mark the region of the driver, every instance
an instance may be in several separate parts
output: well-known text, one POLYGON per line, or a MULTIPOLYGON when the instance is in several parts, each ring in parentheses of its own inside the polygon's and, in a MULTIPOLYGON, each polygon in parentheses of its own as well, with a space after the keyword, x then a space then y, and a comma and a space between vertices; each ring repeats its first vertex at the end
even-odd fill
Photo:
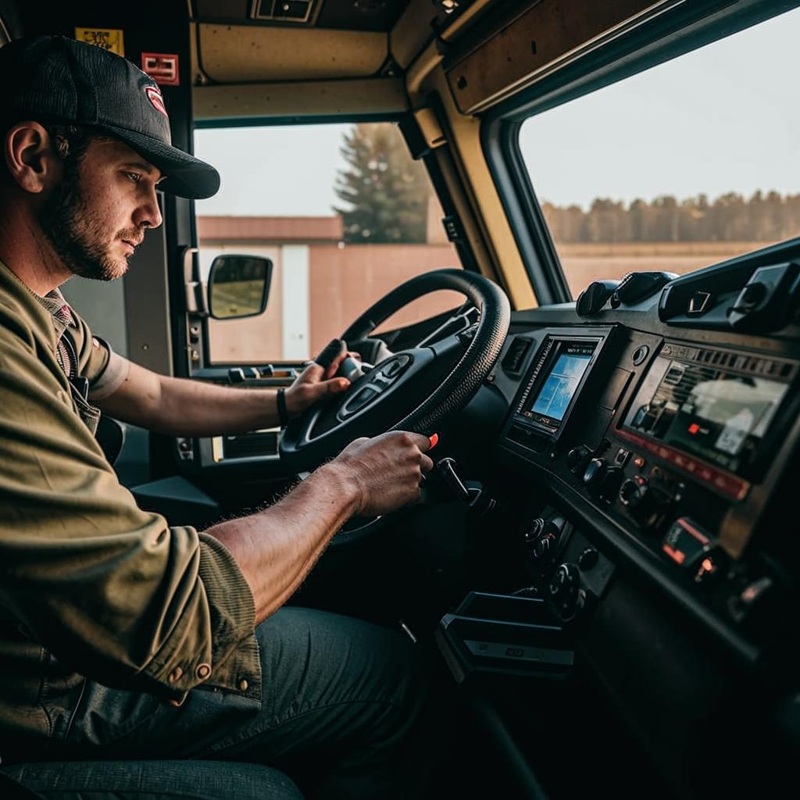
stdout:
MULTIPOLYGON (((237 433, 277 425, 281 411, 275 391, 224 387, 155 374, 115 354, 66 303, 58 287, 75 275, 105 281, 121 278, 147 231, 162 224, 156 190, 191 198, 207 198, 217 191, 220 177, 213 167, 171 146, 169 122, 158 86, 127 59, 66 37, 46 36, 13 41, 0 49, 3 162, 0 190, 0 747, 1 770, 44 796, 108 796, 128 790, 159 795, 155 769, 128 769, 134 760, 193 760, 209 785, 195 787, 202 797, 297 797, 297 786, 307 798, 416 798, 424 796, 432 729, 416 648, 404 634, 368 622, 287 604, 335 534, 352 515, 379 516, 419 499, 419 482, 432 465, 427 436, 401 431, 356 440, 272 505, 198 531, 141 509, 120 482, 93 434, 101 412, 152 431, 190 437, 237 433), (242 762, 239 782, 203 767, 207 760, 242 762)), ((294 416, 350 384, 335 374, 347 352, 339 341, 322 362, 309 365, 283 395, 284 414, 294 416)))

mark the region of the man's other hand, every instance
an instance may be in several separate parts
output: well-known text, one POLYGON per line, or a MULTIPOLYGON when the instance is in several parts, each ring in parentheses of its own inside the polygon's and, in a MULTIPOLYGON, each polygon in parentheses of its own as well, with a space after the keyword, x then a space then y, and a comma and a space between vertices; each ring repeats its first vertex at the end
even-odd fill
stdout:
POLYGON ((285 397, 289 417, 297 416, 327 396, 344 392, 350 387, 351 381, 346 378, 335 376, 342 362, 348 356, 358 359, 358 354, 348 351, 344 340, 334 339, 327 345, 316 359, 307 365, 290 387, 286 388, 285 397))

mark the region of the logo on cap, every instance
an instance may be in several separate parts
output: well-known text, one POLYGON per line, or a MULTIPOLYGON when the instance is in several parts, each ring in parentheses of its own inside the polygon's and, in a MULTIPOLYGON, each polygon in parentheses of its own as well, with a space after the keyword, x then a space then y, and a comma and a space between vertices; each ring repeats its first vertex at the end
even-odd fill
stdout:
POLYGON ((161 113, 165 116, 167 116, 167 112, 164 103, 163 98, 159 89, 156 85, 149 85, 145 87, 145 92, 151 104, 161 113))

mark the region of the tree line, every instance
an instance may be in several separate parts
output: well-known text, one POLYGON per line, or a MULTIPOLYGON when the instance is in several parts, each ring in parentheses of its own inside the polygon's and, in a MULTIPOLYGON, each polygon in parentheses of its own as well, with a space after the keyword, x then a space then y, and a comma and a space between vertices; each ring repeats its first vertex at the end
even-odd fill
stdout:
POLYGON ((797 236, 800 231, 800 194, 784 195, 774 191, 767 192, 757 191, 748 198, 736 192, 725 193, 712 201, 704 194, 680 200, 670 195, 659 196, 650 202, 638 198, 629 204, 605 198, 596 198, 587 211, 577 205, 560 206, 544 201, 541 206, 553 239, 561 243, 758 241, 775 241, 797 236))
MULTIPOLYGON (((565 243, 763 241, 780 241, 800 234, 800 194, 784 196, 775 191, 757 191, 749 197, 731 191, 712 200, 705 194, 683 199, 665 194, 650 201, 637 199, 630 203, 599 197, 593 200, 588 211, 577 205, 560 206, 545 201, 540 205, 555 242, 565 243)), ((410 158, 407 147, 397 126, 385 123, 357 123, 344 135, 340 150, 346 166, 337 173, 334 189, 341 204, 332 209, 343 218, 344 240, 349 243, 419 243, 427 240, 428 205, 432 190, 423 164, 410 158)))

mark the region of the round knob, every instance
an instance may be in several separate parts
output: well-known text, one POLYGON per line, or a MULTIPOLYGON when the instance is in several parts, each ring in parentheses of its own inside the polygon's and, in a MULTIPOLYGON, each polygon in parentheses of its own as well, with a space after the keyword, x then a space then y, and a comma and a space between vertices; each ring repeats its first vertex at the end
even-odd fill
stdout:
POLYGON ((552 555, 561 533, 561 527, 552 520, 546 520, 541 517, 536 517, 531 523, 524 535, 526 544, 531 557, 535 560, 541 562, 552 555))
POLYGON ((534 557, 538 559, 544 559, 556 542, 556 537, 551 533, 541 536, 535 543, 533 550, 534 557))
POLYGON ((556 569, 548 586, 548 603, 553 612, 562 621, 572 620, 583 607, 583 593, 580 587, 580 571, 576 564, 562 563, 556 569))
POLYGON ((614 466, 609 466, 603 475, 600 483, 599 492, 600 496, 606 499, 610 499, 616 496, 619 490, 620 484, 623 474, 622 470, 618 467, 614 466))
POLYGON ((541 516, 533 519, 524 533, 524 538, 527 545, 534 545, 538 539, 540 537, 545 525, 545 521, 541 516))
POLYGON ((592 452, 585 445, 580 445, 570 449, 565 456, 567 466, 572 472, 577 474, 583 471, 586 467, 592 452))
POLYGON ((622 504, 632 509, 641 501, 643 495, 646 491, 646 486, 634 479, 628 478, 621 484, 619 492, 619 499, 622 504))
POLYGON ((629 514, 642 526, 655 528, 669 501, 667 496, 661 495, 653 490, 648 481, 643 476, 624 480, 620 487, 618 495, 620 501, 627 509, 629 514))
POLYGON ((586 547, 580 554, 578 558, 578 565, 582 571, 586 571, 590 570, 596 566, 599 561, 599 554, 597 550, 592 547, 586 547))

